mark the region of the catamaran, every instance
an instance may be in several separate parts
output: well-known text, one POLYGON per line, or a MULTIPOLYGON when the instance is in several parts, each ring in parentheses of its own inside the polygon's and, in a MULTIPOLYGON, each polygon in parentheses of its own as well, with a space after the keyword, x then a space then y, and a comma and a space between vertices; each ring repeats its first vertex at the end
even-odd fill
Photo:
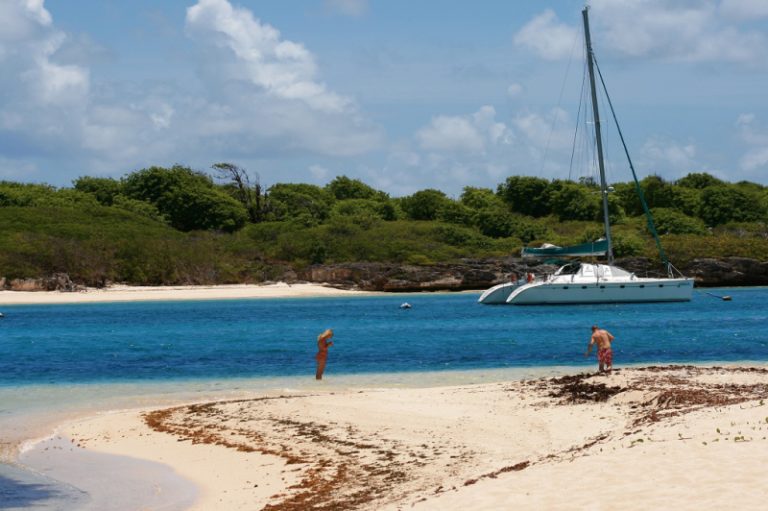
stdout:
POLYGON ((610 99, 606 90, 606 96, 633 176, 636 189, 645 213, 649 229, 653 236, 667 275, 659 278, 640 277, 615 265, 612 244, 608 204, 609 188, 606 183, 595 73, 596 66, 604 90, 605 86, 599 68, 596 64, 589 32, 588 7, 582 11, 595 136, 605 237, 595 242, 569 247, 544 246, 540 248, 523 248, 522 257, 528 257, 607 256, 607 264, 589 263, 577 261, 562 266, 553 274, 531 281, 523 280, 499 284, 485 291, 478 300, 481 304, 537 305, 546 304, 581 304, 635 302, 666 302, 689 301, 692 295, 694 280, 684 276, 669 262, 662 247, 633 166, 610 99))

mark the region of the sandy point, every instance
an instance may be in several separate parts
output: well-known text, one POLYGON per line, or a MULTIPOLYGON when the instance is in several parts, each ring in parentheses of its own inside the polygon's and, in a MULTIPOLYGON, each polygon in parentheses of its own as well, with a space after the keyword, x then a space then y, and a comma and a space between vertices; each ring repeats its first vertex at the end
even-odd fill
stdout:
POLYGON ((48 291, 0 291, 0 305, 85 303, 98 302, 152 301, 199 300, 237 299, 335 297, 373 295, 379 293, 340 289, 321 284, 305 283, 290 284, 283 282, 259 285, 246 284, 205 286, 124 286, 118 285, 105 288, 88 288, 83 291, 70 292, 48 291))
POLYGON ((761 471, 768 456, 768 369, 756 367, 721 367, 669 366, 621 369, 608 376, 586 374, 501 383, 432 388, 331 391, 315 390, 150 410, 105 414, 69 425, 63 432, 86 449, 130 455, 168 464, 200 487, 201 496, 192 509, 267 509, 272 510, 325 509, 616 509, 763 509, 768 493, 761 471))

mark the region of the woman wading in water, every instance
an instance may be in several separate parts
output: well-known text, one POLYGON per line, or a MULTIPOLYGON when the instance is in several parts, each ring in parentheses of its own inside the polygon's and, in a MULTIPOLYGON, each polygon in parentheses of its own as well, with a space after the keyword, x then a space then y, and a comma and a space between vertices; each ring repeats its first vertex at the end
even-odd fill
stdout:
POLYGON ((334 344, 330 339, 333 335, 332 329, 328 329, 320 334, 317 341, 318 348, 318 352, 316 355, 317 366, 316 375, 316 380, 321 380, 324 372, 327 360, 328 348, 334 344))

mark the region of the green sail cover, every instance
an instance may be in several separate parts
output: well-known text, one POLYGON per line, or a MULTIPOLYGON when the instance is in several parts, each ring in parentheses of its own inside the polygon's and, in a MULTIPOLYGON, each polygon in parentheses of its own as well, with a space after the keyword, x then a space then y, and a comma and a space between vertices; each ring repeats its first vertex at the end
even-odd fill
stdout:
POLYGON ((535 248, 524 247, 522 250, 522 257, 537 257, 572 256, 576 257, 581 256, 597 256, 606 255, 608 250, 608 243, 606 239, 601 239, 596 241, 568 247, 560 247, 552 245, 535 248))

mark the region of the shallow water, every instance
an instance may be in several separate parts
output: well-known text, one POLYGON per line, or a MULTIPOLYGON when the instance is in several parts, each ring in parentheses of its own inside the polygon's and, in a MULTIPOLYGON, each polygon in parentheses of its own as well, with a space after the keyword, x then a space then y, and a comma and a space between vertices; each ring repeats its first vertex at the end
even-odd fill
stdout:
POLYGON ((36 511, 69 510, 81 509, 88 504, 90 500, 87 494, 83 491, 44 476, 16 466, 0 464, 0 509, 7 511, 23 510, 27 511, 32 510, 36 511))

